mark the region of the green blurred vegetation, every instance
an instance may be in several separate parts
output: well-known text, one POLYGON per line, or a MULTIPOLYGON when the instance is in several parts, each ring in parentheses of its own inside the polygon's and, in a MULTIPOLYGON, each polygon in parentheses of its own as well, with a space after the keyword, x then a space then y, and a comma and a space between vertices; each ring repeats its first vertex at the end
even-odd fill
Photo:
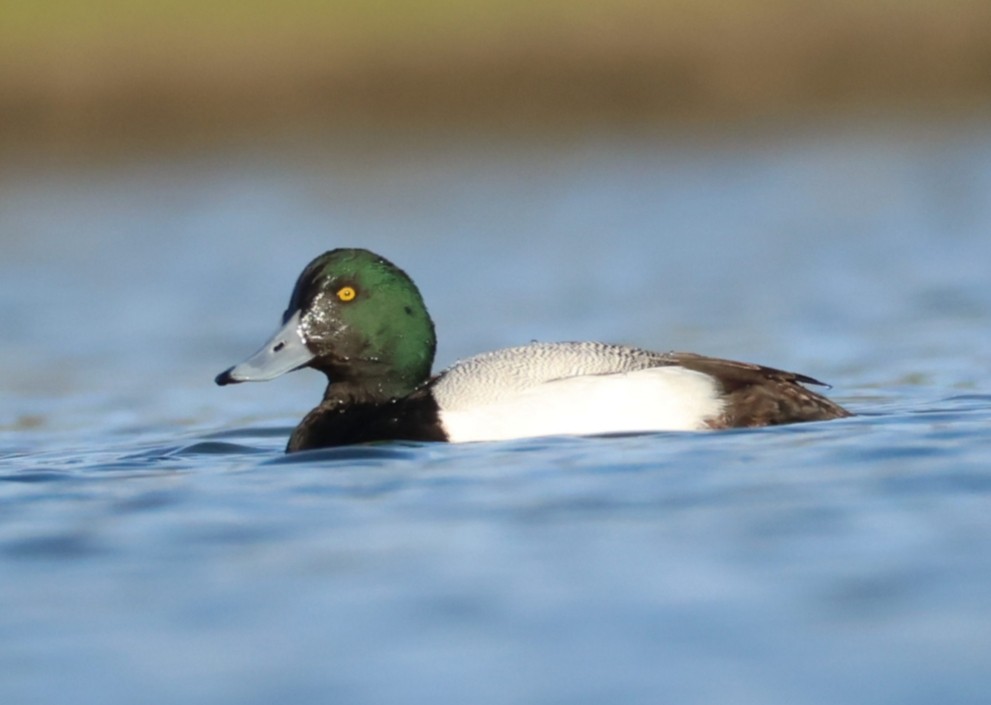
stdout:
POLYGON ((555 0, 283 1, 241 0, 0 0, 0 133, 68 134, 83 137, 117 132, 227 126, 301 119, 338 120, 515 121, 757 115, 881 103, 929 106, 980 101, 991 95, 991 3, 986 0, 877 0, 818 2, 795 0, 555 0))

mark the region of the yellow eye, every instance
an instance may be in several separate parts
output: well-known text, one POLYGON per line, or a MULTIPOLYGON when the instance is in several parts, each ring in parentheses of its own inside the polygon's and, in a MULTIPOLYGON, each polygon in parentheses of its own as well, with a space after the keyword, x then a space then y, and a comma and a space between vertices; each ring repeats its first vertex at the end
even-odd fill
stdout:
POLYGON ((356 297, 357 293, 356 290, 350 286, 344 286, 337 291, 336 294, 339 300, 346 302, 352 301, 356 297))

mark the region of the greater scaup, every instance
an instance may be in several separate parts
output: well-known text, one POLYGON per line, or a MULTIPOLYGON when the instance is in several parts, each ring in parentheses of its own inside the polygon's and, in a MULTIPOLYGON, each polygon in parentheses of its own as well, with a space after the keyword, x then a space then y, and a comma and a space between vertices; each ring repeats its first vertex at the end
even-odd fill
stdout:
POLYGON ((436 343, 434 326, 416 285, 401 269, 382 257, 364 249, 334 249, 314 259, 298 278, 279 330, 254 356, 216 376, 217 385, 267 380, 302 367, 312 367, 326 374, 328 383, 322 402, 302 419, 289 440, 287 452, 381 440, 409 440, 466 442, 567 434, 576 435, 763 426, 847 417, 851 413, 802 384, 823 384, 810 377, 763 366, 679 352, 660 353, 632 347, 592 342, 533 343, 470 357, 431 378, 436 343))

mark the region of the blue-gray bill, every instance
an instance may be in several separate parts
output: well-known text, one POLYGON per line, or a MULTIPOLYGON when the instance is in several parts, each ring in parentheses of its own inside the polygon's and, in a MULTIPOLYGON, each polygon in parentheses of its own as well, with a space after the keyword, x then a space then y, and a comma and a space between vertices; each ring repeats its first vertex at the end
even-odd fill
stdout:
POLYGON ((304 366, 312 360, 315 355, 307 348, 300 331, 300 312, 296 311, 286 322, 258 351, 244 361, 224 371, 215 378, 216 385, 224 385, 252 381, 267 381, 304 366))

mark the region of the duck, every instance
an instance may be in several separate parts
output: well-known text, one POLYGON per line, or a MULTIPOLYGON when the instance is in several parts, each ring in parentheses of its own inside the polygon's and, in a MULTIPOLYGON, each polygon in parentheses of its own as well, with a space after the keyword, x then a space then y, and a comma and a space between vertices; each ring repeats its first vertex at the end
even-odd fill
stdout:
POLYGON ((378 254, 359 248, 330 249, 310 262, 297 279, 278 331, 254 354, 216 376, 217 385, 270 380, 301 368, 315 368, 328 378, 322 401, 302 419, 289 438, 286 452, 381 441, 483 442, 548 436, 712 430, 830 420, 851 416, 850 412, 805 385, 826 386, 812 377, 765 366, 684 352, 656 352, 636 347, 598 342, 536 342, 488 352, 464 359, 435 375, 431 374, 436 348, 435 327, 416 284, 403 270, 378 254))

